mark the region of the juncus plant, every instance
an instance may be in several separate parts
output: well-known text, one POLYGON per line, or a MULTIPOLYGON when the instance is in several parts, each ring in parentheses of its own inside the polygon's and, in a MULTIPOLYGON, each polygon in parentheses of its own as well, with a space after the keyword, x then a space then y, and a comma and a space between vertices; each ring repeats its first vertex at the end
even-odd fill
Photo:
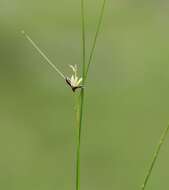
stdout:
POLYGON ((84 101, 84 97, 86 86, 86 81, 93 56, 95 50, 98 37, 100 30, 101 25, 103 18, 106 1, 107 0, 103 0, 103 1, 98 22, 95 35, 94 34, 94 38, 88 61, 86 58, 86 40, 85 19, 85 13, 84 0, 81 0, 81 13, 82 43, 82 70, 81 77, 78 76, 78 70, 77 65, 69 65, 73 73, 70 77, 64 74, 60 70, 39 47, 25 31, 22 31, 22 33, 25 37, 35 49, 46 61, 50 67, 56 71, 61 78, 65 80, 66 83, 71 89, 74 94, 77 94, 78 99, 76 107, 76 123, 78 132, 76 153, 76 190, 80 190, 80 163, 81 143, 82 123, 83 119, 84 111, 83 113, 84 101))
MULTIPOLYGON (((72 91, 74 95, 78 97, 78 101, 76 101, 76 114, 75 112, 76 118, 77 133, 78 135, 77 139, 76 158, 76 190, 80 190, 80 165, 81 167, 80 161, 81 145, 82 127, 83 119, 84 111, 83 113, 84 105, 84 100, 85 90, 87 86, 86 83, 87 78, 96 46, 101 26, 103 19, 106 2, 106 0, 103 0, 99 18, 91 49, 88 60, 86 57, 86 39, 85 18, 85 10, 84 1, 86 0, 80 0, 81 6, 81 19, 82 47, 82 69, 81 76, 78 76, 78 69, 77 65, 69 65, 69 66, 72 71, 72 75, 68 76, 64 74, 58 68, 48 57, 38 46, 25 31, 22 31, 22 33, 25 37, 40 55, 45 59, 48 64, 65 82, 70 88, 72 91)), ((146 187, 151 175, 153 169, 160 152, 162 146, 169 130, 169 126, 167 126, 163 133, 159 143, 155 152, 151 163, 142 186, 141 185, 141 190, 145 190, 146 187)))

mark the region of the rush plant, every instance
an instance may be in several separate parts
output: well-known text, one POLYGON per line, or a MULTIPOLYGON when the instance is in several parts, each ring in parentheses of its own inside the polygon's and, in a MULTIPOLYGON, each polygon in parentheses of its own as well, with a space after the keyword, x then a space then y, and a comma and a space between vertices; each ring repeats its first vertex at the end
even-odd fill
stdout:
POLYGON ((82 43, 82 67, 81 76, 83 77, 78 77, 78 70, 77 65, 70 65, 71 70, 72 69, 73 73, 71 77, 69 77, 62 73, 58 68, 49 58, 38 46, 32 39, 25 31, 22 31, 22 33, 25 37, 35 49, 45 60, 51 68, 59 74, 61 78, 65 80, 65 81, 72 90, 72 91, 77 98, 76 105, 76 122, 77 130, 78 138, 77 136, 76 155, 76 190, 80 190, 80 161, 81 145, 82 127, 83 119, 84 111, 83 113, 84 107, 84 102, 85 90, 87 87, 86 82, 89 71, 90 66, 92 62, 92 60, 96 46, 96 45, 100 30, 104 14, 106 0, 103 0, 99 18, 91 49, 88 60, 86 54, 86 39, 85 18, 85 7, 84 0, 81 0, 80 3, 81 3, 80 8, 81 6, 81 23, 82 43))
MULTIPOLYGON (((84 5, 85 0, 80 0, 81 14, 81 25, 82 47, 82 67, 81 76, 83 77, 78 77, 78 70, 77 65, 69 65, 72 70, 72 76, 69 77, 61 72, 58 68, 48 57, 38 46, 25 31, 22 31, 22 33, 29 42, 34 48, 45 60, 48 64, 65 82, 70 88, 72 92, 77 99, 77 102, 75 99, 76 109, 76 114, 75 112, 76 118, 77 139, 76 150, 76 190, 80 190, 80 170, 81 162, 80 164, 81 157, 80 159, 81 149, 81 141, 83 124, 84 108, 84 104, 85 90, 87 87, 87 83, 86 83, 89 71, 91 65, 97 42, 101 26, 103 19, 106 2, 106 0, 103 0, 99 17, 96 30, 89 55, 88 59, 86 53, 86 34, 85 21, 86 23, 85 16, 85 3, 84 5)), ((160 141, 155 152, 151 163, 142 186, 141 185, 141 190, 145 190, 146 187, 151 175, 162 146, 169 130, 169 126, 167 126, 167 127, 164 131, 160 139, 160 141)))

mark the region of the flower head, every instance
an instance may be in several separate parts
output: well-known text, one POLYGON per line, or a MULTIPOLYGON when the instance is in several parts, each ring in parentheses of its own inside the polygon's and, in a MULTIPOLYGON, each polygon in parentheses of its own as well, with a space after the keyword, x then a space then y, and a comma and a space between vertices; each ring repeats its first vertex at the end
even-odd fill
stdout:
POLYGON ((71 77, 69 78, 70 77, 66 77, 66 81, 71 88, 72 88, 72 89, 74 93, 76 89, 81 88, 82 88, 82 85, 79 84, 82 82, 82 78, 80 77, 79 79, 77 75, 77 69, 78 71, 77 66, 78 65, 70 65, 70 67, 73 71, 73 73, 71 77))

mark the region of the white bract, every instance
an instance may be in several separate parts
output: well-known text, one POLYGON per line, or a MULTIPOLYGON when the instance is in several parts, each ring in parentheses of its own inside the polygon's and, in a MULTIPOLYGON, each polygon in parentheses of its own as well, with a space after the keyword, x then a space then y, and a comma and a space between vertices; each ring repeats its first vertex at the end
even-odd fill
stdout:
POLYGON ((82 78, 80 78, 82 77, 78 78, 77 73, 77 65, 73 66, 74 65, 69 65, 72 70, 73 70, 73 74, 70 78, 68 77, 65 78, 67 83, 68 83, 68 84, 72 89, 74 93, 76 89, 81 88, 82 88, 82 85, 79 84, 82 82, 82 78))
POLYGON ((73 66, 74 65, 70 65, 70 68, 73 70, 74 74, 72 75, 70 79, 70 83, 72 87, 78 87, 82 81, 82 77, 78 78, 77 73, 77 65, 73 66))

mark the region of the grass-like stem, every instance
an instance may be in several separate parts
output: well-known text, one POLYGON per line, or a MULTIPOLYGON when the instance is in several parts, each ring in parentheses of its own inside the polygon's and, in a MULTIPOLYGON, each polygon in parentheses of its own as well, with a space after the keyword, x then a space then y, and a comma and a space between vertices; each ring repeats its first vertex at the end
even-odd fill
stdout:
POLYGON ((164 132, 163 132, 159 142, 156 149, 154 153, 154 155, 149 168, 146 175, 142 186, 141 185, 141 190, 145 190, 145 189, 147 185, 149 180, 152 173, 152 171, 156 163, 157 159, 159 156, 160 151, 162 146, 163 145, 168 133, 169 129, 169 124, 164 130, 164 132))
MULTIPOLYGON (((80 190, 80 160, 81 140, 81 135, 82 127, 84 104, 84 96, 85 90, 86 89, 82 88, 80 94, 78 110, 78 117, 80 118, 77 118, 78 126, 78 137, 76 157, 76 190, 80 190)), ((84 10, 85 12, 84 4, 84 0, 81 0, 81 22, 82 40, 82 73, 83 79, 84 79, 85 78, 86 54, 86 39, 85 22, 85 15, 84 10)), ((84 80, 83 80, 82 83, 83 87, 84 85, 84 80)))
POLYGON ((101 25, 103 18, 105 6, 106 0, 103 0, 103 4, 101 10, 100 17, 99 15, 99 20, 94 38, 93 44, 92 47, 90 54, 88 63, 86 65, 86 39, 85 20, 85 15, 84 0, 81 0, 81 12, 82 38, 82 72, 83 80, 82 84, 84 88, 81 89, 80 96, 78 114, 79 118, 77 118, 78 126, 78 136, 77 151, 76 170, 76 190, 80 190, 80 163, 81 141, 82 126, 84 107, 84 99, 85 87, 86 89, 85 83, 89 69, 90 64, 91 64, 94 51, 96 47, 96 44, 98 37, 101 25))

